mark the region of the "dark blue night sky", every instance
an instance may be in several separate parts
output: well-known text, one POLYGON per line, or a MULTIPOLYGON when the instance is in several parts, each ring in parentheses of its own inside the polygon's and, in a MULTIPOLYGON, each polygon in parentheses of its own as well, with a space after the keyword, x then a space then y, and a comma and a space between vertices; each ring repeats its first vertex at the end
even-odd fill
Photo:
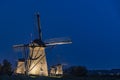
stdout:
POLYGON ((35 34, 35 12, 39 12, 41 17, 41 23, 44 41, 46 39, 67 36, 71 38, 73 42, 72 44, 66 45, 57 46, 51 50, 46 50, 47 53, 48 65, 51 65, 56 63, 60 61, 60 62, 69 64, 65 66, 80 65, 85 66, 89 69, 103 69, 120 68, 120 15, 120 1, 118 0, 0 0, 0 46, 1 44, 0 51, 0 60, 1 62, 4 58, 10 60, 14 65, 16 61, 20 56, 20 52, 15 52, 13 48, 12 49, 12 45, 16 44, 27 43, 31 41, 31 37, 30 35, 31 33, 35 34))

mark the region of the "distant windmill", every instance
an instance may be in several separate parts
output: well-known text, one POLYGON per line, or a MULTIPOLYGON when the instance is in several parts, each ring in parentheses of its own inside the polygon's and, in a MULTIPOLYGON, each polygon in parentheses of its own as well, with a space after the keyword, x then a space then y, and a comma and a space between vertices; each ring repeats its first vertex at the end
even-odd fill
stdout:
POLYGON ((20 65, 21 66, 17 67, 15 73, 17 74, 24 73, 21 69, 24 69, 23 67, 25 67, 25 72, 25 74, 30 75, 37 75, 44 76, 48 76, 48 70, 46 58, 45 49, 46 47, 58 45, 64 44, 68 44, 72 43, 70 39, 68 38, 55 38, 44 41, 42 39, 42 35, 40 23, 40 17, 38 13, 37 14, 38 31, 38 38, 27 44, 14 45, 13 47, 16 48, 23 48, 24 50, 27 48, 29 49, 29 53, 27 55, 26 50, 25 52, 26 56, 25 54, 25 60, 23 65, 23 60, 21 64, 21 65, 19 64, 20 62, 18 61, 18 65, 20 65))
POLYGON ((69 64, 59 61, 61 60, 60 56, 57 56, 58 61, 57 64, 51 66, 50 69, 50 76, 53 77, 55 76, 62 77, 64 73, 63 72, 63 66, 67 66, 69 64))

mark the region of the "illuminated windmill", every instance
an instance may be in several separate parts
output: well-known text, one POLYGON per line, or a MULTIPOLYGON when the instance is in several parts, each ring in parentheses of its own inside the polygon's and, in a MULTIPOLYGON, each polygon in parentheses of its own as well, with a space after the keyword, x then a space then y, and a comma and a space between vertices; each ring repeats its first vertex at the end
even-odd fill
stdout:
POLYGON ((57 64, 56 67, 56 75, 63 75, 63 73, 62 64, 57 64))
POLYGON ((62 77, 63 75, 63 66, 67 66, 68 64, 60 61, 61 59, 59 55, 55 56, 57 57, 57 64, 51 66, 50 68, 50 72, 49 72, 51 77, 58 76, 58 77, 62 77))
POLYGON ((63 75, 63 71, 62 66, 64 65, 60 64, 56 64, 58 65, 51 66, 50 69, 50 76, 62 76, 63 75))
POLYGON ((24 51, 27 47, 29 49, 29 53, 27 54, 25 51, 26 56, 25 54, 25 60, 23 65, 23 60, 22 63, 20 62, 18 60, 18 66, 17 64, 18 68, 17 66, 15 73, 22 73, 20 74, 24 73, 28 75, 37 75, 44 76, 48 76, 48 71, 46 58, 45 49, 46 47, 53 46, 57 45, 66 44, 72 43, 70 39, 68 38, 55 38, 44 41, 42 39, 42 35, 40 23, 40 17, 38 13, 37 15, 38 31, 38 38, 32 41, 31 43, 27 44, 14 45, 13 47, 16 48, 24 48, 24 51), (24 71, 20 69, 24 69, 25 67, 25 72, 22 72, 24 71), (21 65, 19 64, 20 63, 21 63, 21 65))

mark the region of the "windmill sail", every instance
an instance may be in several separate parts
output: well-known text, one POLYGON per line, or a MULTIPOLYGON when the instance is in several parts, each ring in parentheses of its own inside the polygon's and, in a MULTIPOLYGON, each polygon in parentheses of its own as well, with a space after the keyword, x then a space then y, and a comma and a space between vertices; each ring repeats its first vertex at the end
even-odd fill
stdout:
POLYGON ((38 12, 37 14, 37 18, 38 30, 38 37, 41 42, 42 40, 42 35, 40 23, 40 16, 38 12))
POLYGON ((46 40, 45 43, 46 46, 52 46, 57 45, 68 44, 72 43, 71 39, 67 37, 63 37, 61 38, 54 38, 46 40))

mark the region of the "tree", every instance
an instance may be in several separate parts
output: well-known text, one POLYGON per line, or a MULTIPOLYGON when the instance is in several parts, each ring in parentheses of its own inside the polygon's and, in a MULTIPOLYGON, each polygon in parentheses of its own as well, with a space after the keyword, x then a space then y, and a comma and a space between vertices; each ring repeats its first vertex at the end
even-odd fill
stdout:
POLYGON ((12 66, 10 62, 9 62, 5 59, 4 61, 3 59, 3 64, 1 68, 2 75, 3 74, 11 75, 12 71, 12 67, 10 66, 12 66))
POLYGON ((2 66, 0 62, 0 75, 2 72, 2 66))
POLYGON ((68 73, 74 76, 86 76, 87 75, 87 71, 86 67, 82 66, 73 66, 69 68, 68 67, 67 72, 70 72, 68 73))

